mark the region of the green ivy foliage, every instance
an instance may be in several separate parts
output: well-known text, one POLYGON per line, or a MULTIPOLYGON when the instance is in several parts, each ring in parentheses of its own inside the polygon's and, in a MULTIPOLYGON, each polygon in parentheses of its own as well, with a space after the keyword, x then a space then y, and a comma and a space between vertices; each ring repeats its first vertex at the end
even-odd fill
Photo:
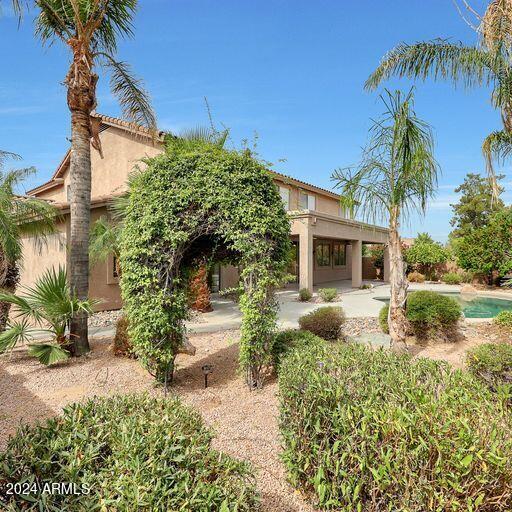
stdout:
POLYGON ((169 144, 165 153, 145 161, 147 168, 131 180, 130 197, 121 243, 121 261, 122 269, 121 288, 135 353, 144 366, 160 380, 171 378, 175 356, 186 335, 184 323, 188 315, 186 294, 189 270, 199 258, 236 264, 242 268, 240 280, 243 291, 239 302, 243 316, 240 352, 240 363, 250 386, 261 386, 263 370, 270 362, 278 308, 273 291, 285 278, 289 244, 290 224, 277 189, 266 167, 248 151, 230 151, 197 141, 193 144, 169 144))

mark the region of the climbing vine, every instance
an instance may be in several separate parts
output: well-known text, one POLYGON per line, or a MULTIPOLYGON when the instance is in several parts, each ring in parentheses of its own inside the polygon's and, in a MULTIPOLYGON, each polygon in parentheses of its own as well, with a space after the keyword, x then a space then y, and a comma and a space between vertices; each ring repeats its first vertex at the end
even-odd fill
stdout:
POLYGON ((200 261, 231 263, 242 267, 240 282, 243 288, 240 305, 243 314, 240 349, 240 364, 251 387, 261 387, 263 378, 263 371, 269 362, 275 331, 278 305, 273 292, 286 276, 290 225, 279 194, 266 167, 248 151, 230 151, 201 142, 180 145, 169 142, 165 153, 145 161, 147 167, 130 181, 130 197, 121 239, 121 261, 122 269, 121 288, 134 349, 140 361, 160 381, 172 379, 175 355, 186 340, 185 321, 188 317, 187 290, 191 272, 200 261))

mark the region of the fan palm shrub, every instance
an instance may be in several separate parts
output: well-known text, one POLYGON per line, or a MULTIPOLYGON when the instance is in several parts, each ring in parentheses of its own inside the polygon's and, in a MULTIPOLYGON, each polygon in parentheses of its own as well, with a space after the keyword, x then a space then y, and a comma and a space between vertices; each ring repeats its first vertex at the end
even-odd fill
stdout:
POLYGON ((500 111, 504 129, 491 133, 484 141, 482 147, 496 198, 499 190, 492 164, 493 158, 498 159, 509 156, 512 149, 512 2, 508 0, 491 0, 480 20, 480 25, 477 30, 480 38, 479 44, 471 46, 440 39, 412 44, 401 43, 386 54, 377 68, 366 81, 365 88, 373 91, 384 81, 394 76, 425 80, 429 78, 436 80, 445 80, 468 87, 483 86, 490 86, 492 90, 491 99, 493 106, 500 111))
MULTIPOLYGON (((19 279, 19 266, 22 260, 22 239, 26 236, 32 237, 37 241, 44 241, 45 236, 54 233, 57 210, 46 201, 18 194, 18 190, 26 178, 35 172, 34 167, 4 171, 6 159, 20 159, 18 155, 0 150, 0 285, 0 289, 14 292, 19 279)), ((10 307, 9 303, 0 301, 0 333, 5 329, 10 307)))
MULTIPOLYGON (((85 301, 88 295, 89 275, 89 257, 88 250, 90 230, 91 174, 91 147, 102 153, 98 119, 92 116, 97 104, 96 88, 99 78, 99 69, 105 70, 110 76, 110 89, 119 102, 124 118, 156 132, 156 122, 149 98, 140 81, 132 76, 128 64, 117 60, 118 39, 133 36, 133 20, 138 4, 137 0, 33 0, 38 13, 36 20, 36 34, 44 44, 62 43, 70 52, 71 60, 64 82, 67 90, 67 104, 71 114, 70 205, 69 275, 72 290, 78 299, 85 301)), ((81 355, 89 351, 86 310, 80 309, 75 312, 71 324, 73 355, 81 355)))
POLYGON ((29 353, 37 358, 41 363, 48 365, 69 358, 70 339, 69 328, 71 320, 76 313, 82 311, 87 314, 91 313, 94 301, 78 299, 72 292, 65 269, 60 266, 57 271, 53 268, 46 271, 37 281, 33 287, 23 287, 20 294, 5 292, 0 292, 0 301, 14 305, 13 319, 8 323, 7 328, 0 336, 0 354, 13 348, 19 343, 30 341, 36 338, 50 338, 50 341, 38 342, 29 345, 29 353))
POLYGON ((387 221, 389 226, 390 278, 391 294, 389 313, 389 330, 392 340, 392 347, 398 351, 406 349, 405 343, 407 326, 405 307, 407 296, 406 264, 403 257, 399 228, 414 210, 424 215, 428 199, 433 196, 437 186, 438 166, 433 155, 433 138, 430 126, 415 115, 413 90, 405 95, 399 91, 392 93, 388 91, 381 98, 385 106, 385 111, 381 118, 375 121, 370 131, 370 141, 363 154, 362 161, 355 169, 349 168, 336 170, 333 175, 333 179, 341 190, 342 197, 349 198, 363 218, 372 222, 387 221))

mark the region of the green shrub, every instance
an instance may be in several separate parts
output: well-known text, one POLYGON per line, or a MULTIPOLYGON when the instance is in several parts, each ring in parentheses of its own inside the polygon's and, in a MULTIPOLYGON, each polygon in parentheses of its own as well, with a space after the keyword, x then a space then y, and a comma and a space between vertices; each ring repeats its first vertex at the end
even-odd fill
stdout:
POLYGON ((307 302, 311 300, 313 296, 311 292, 306 288, 303 288, 299 290, 299 301, 303 302, 307 302))
POLYGON ((461 275, 455 272, 449 272, 445 274, 444 274, 442 278, 442 281, 447 284, 452 284, 457 285, 461 283, 462 279, 461 275))
POLYGON ((512 441, 510 413, 497 402, 483 385, 466 372, 451 369, 446 363, 423 358, 415 360, 383 350, 373 350, 358 344, 324 345, 299 348, 289 353, 282 361, 279 374, 280 428, 284 443, 283 460, 293 485, 314 498, 321 509, 348 511, 438 512, 467 511, 492 512, 512 510, 512 441))
POLYGON ((84 404, 74 404, 66 408, 61 416, 34 427, 22 426, 14 437, 9 440, 6 451, 0 454, 0 479, 3 491, 9 483, 38 481, 42 485, 48 482, 75 483, 78 489, 90 489, 90 494, 31 494, 32 501, 19 495, 0 494, 0 510, 61 511, 109 510, 121 512, 135 510, 159 511, 174 510, 203 511, 209 510, 236 511, 253 511, 258 505, 254 482, 249 466, 211 448, 212 432, 204 426, 199 414, 182 404, 178 398, 158 399, 143 395, 128 395, 104 399, 91 400, 84 404))
POLYGON ((464 283, 472 283, 474 278, 474 274, 472 272, 463 270, 459 272, 459 274, 461 277, 461 282, 464 283))
POLYGON ((337 297, 338 293, 336 288, 322 288, 318 290, 318 294, 324 302, 331 302, 337 297))
POLYGON ((420 283, 424 283, 425 281, 425 275, 422 274, 416 271, 414 271, 409 273, 407 277, 409 282, 420 283))
POLYGON ((389 334, 388 316, 389 314, 389 306, 390 305, 386 304, 381 309, 379 313, 379 324, 381 328, 384 333, 389 334))
POLYGON ((493 322, 497 325, 501 327, 510 328, 512 328, 512 311, 501 311, 494 317, 493 322))
POLYGON ((472 349, 467 353, 466 362, 469 371, 489 387, 493 391, 497 391, 501 390, 507 394, 509 399, 512 398, 512 345, 504 343, 496 344, 490 343, 486 343, 472 349))
POLYGON ((284 356, 294 349, 304 346, 312 346, 313 344, 324 343, 324 340, 309 331, 290 329, 279 332, 276 336, 272 351, 273 361, 274 368, 278 368, 280 363, 284 356))
POLYGON ((116 330, 112 346, 114 355, 121 357, 129 357, 134 358, 133 348, 128 332, 128 320, 126 316, 122 315, 117 321, 116 326, 116 330))
POLYGON ((304 315, 299 318, 299 325, 302 330, 308 331, 325 340, 337 340, 342 334, 342 327, 345 321, 345 316, 342 307, 325 306, 316 309, 308 314, 304 315))
POLYGON ((453 298, 430 291, 417 291, 408 295, 406 307, 406 317, 415 335, 419 337, 423 337, 433 334, 447 333, 455 327, 462 314, 462 310, 460 304, 453 298))

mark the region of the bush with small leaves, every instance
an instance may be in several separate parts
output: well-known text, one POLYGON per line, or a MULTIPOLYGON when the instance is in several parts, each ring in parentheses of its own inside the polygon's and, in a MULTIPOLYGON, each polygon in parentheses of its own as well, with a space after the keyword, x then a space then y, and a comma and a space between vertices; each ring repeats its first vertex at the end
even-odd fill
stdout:
POLYGON ((512 329, 512 311, 500 311, 493 320, 494 324, 502 328, 511 329, 512 329))
POLYGON ((5 452, 0 453, 0 481, 5 490, 10 483, 36 481, 41 487, 52 482, 74 483, 77 490, 89 490, 89 494, 59 493, 36 493, 25 496, 0 492, 0 509, 7 511, 61 511, 107 510, 113 512, 136 510, 164 511, 169 510, 251 512, 258 509, 258 500, 251 468, 248 464, 237 460, 211 447, 212 433, 203 423, 199 414, 181 403, 178 398, 155 399, 148 395, 127 395, 93 400, 66 407, 62 415, 37 426, 22 426, 9 441, 5 452))
POLYGON ((358 511, 435 512, 444 511, 503 512, 512 510, 512 436, 510 411, 500 405, 488 389, 466 372, 455 370, 446 363, 425 358, 412 359, 409 355, 399 356, 384 350, 373 350, 358 344, 324 344, 297 347, 283 358, 279 370, 280 426, 284 446, 283 460, 292 484, 304 494, 311 497, 320 510, 358 511))
POLYGON ((312 294, 307 288, 303 288, 299 290, 299 301, 304 302, 308 302, 312 299, 313 295, 312 294))
POLYGON ((408 295, 406 306, 406 316, 414 334, 418 337, 423 338, 434 335, 450 334, 456 327, 458 322, 462 315, 462 310, 460 304, 453 298, 430 291, 417 291, 408 295))
POLYGON ((275 369, 278 369, 280 363, 284 356, 290 352, 290 351, 303 346, 311 346, 311 345, 325 342, 323 339, 306 330, 300 330, 290 329, 279 332, 276 336, 272 351, 273 361, 273 365, 275 369))
POLYGON ((336 288, 322 288, 318 290, 318 294, 324 302, 332 302, 332 301, 337 298, 338 292, 336 288))
POLYGON ((461 275, 455 272, 448 272, 442 276, 442 281, 447 284, 452 284, 457 285, 461 283, 462 279, 461 275))
POLYGON ((390 305, 386 304, 381 309, 379 313, 379 324, 381 328, 384 333, 389 334, 388 316, 389 314, 389 306, 390 305))
POLYGON ((114 355, 121 357, 129 357, 134 358, 135 356, 128 332, 128 321, 127 317, 123 315, 117 321, 116 326, 116 330, 112 346, 114 355))
POLYGON ((488 386, 493 391, 499 391, 507 395, 508 399, 512 399, 512 345, 505 343, 496 344, 490 343, 486 343, 472 349, 467 353, 466 362, 469 371, 488 386))
POLYGON ((409 282, 420 283, 424 283, 425 281, 425 275, 422 274, 416 271, 412 271, 414 272, 409 273, 407 277, 409 282))
POLYGON ((308 314, 304 315, 299 318, 299 325, 302 330, 308 331, 325 340, 336 340, 340 338, 342 334, 342 328, 345 321, 345 317, 343 309, 341 307, 325 306, 316 309, 308 314))

